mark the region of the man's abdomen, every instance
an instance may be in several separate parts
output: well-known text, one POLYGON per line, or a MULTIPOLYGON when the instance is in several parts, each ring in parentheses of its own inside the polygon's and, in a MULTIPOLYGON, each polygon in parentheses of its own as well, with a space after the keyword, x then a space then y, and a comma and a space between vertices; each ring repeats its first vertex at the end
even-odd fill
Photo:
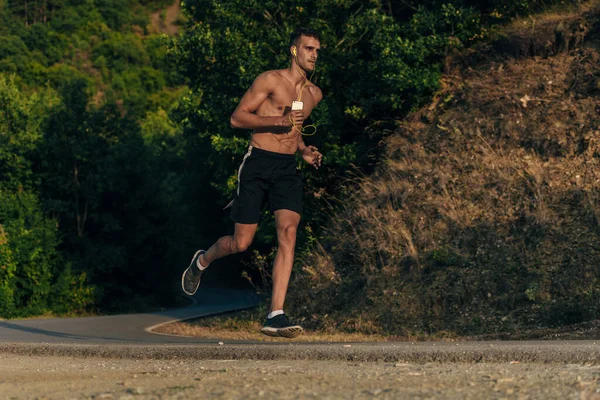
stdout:
POLYGON ((279 133, 267 132, 253 133, 251 141, 251 146, 268 151, 285 154, 293 154, 297 151, 298 141, 298 133, 293 131, 288 133, 279 133))

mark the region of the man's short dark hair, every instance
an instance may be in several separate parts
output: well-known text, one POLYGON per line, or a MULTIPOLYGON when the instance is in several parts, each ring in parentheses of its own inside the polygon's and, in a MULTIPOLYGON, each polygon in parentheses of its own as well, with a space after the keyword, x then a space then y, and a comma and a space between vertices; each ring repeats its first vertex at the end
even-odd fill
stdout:
POLYGON ((300 27, 295 30, 295 31, 291 33, 290 38, 290 45, 298 45, 298 42, 301 36, 305 36, 312 37, 320 41, 320 37, 318 33, 318 32, 311 28, 304 27, 300 27))

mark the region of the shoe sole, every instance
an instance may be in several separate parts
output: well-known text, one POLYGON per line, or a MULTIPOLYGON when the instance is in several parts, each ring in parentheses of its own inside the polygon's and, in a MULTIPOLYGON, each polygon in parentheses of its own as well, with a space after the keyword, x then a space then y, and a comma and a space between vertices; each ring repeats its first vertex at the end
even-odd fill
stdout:
POLYGON ((285 328, 279 328, 265 327, 261 328, 260 332, 268 336, 274 337, 278 337, 293 338, 297 337, 303 333, 303 328, 298 325, 285 328))
POLYGON ((194 291, 190 293, 191 292, 186 291, 184 285, 184 279, 186 274, 191 267, 193 267, 194 261, 199 253, 205 250, 198 250, 194 255, 190 264, 187 269, 186 269, 182 275, 181 284, 182 289, 184 293, 191 296, 194 295, 197 290, 199 286, 199 282, 194 291))

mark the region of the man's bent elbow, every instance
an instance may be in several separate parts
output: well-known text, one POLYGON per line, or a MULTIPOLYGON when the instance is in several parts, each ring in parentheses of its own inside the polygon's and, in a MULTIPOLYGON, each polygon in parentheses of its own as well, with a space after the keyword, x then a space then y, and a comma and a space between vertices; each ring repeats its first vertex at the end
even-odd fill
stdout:
POLYGON ((236 117, 234 113, 230 118, 230 127, 233 128, 240 128, 239 122, 236 117))

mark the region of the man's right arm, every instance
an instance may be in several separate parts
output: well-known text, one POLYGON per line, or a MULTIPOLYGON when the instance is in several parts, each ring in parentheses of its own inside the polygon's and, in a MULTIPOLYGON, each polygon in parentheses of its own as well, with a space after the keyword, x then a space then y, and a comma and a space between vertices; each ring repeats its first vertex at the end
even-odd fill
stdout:
MULTIPOLYGON (((254 130, 257 129, 291 127, 292 125, 288 114, 281 116, 262 117, 255 114, 256 111, 272 92, 274 89, 274 81, 273 72, 269 71, 258 76, 242 98, 238 106, 230 118, 230 123, 233 128, 250 129, 254 130)), ((297 112, 293 112, 292 117, 296 124, 302 124, 303 114, 297 112)))

